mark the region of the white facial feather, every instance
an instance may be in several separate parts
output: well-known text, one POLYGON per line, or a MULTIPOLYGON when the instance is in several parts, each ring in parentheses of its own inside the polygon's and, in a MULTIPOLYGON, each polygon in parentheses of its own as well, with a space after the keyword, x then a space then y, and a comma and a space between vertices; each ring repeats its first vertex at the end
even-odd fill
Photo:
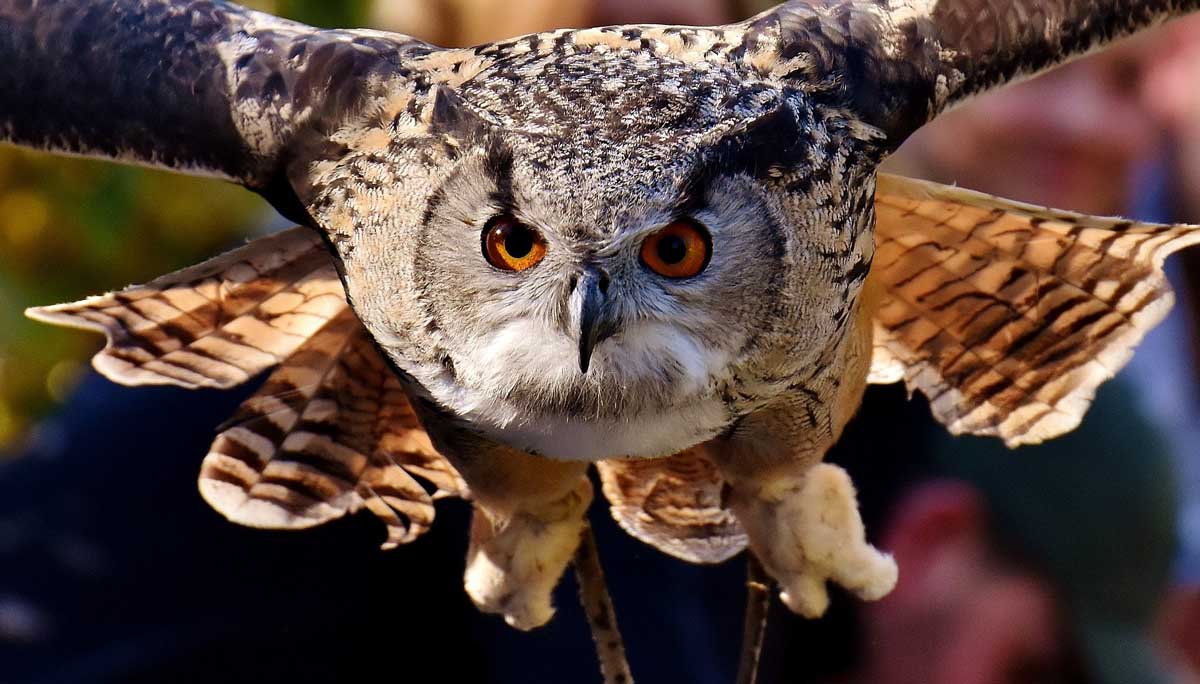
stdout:
MULTIPOLYGON (((671 64, 661 79, 685 81, 710 94, 699 106, 686 89, 614 102, 576 89, 532 93, 526 107, 497 91, 464 89, 460 101, 445 101, 461 114, 433 132, 428 144, 402 148, 412 156, 445 154, 444 139, 457 140, 441 177, 397 177, 381 185, 400 195, 426 197, 410 213, 390 219, 410 239, 381 250, 362 229, 345 257, 352 297, 377 341, 454 424, 516 449, 569 460, 670 455, 720 434, 747 412, 781 394, 799 365, 829 347, 835 312, 794 296, 822 274, 811 268, 793 279, 796 217, 813 213, 800 192, 765 186, 759 177, 758 148, 791 131, 805 104, 728 75, 694 72, 690 64, 671 64), (645 239, 681 217, 701 224, 711 240, 711 256, 698 276, 672 279, 650 269, 640 254, 645 239), (488 222, 506 213, 542 236, 546 249, 542 262, 522 273, 497 267, 480 247, 488 222), (554 132, 529 133, 541 110, 557 102, 567 111, 593 111, 566 128, 558 116, 543 119, 560 125, 554 132), (584 278, 603 278, 599 325, 583 326, 584 278), (580 333, 584 327, 600 335, 586 372, 581 371, 580 333), (384 281, 405 283, 392 298, 376 285, 384 281), (741 392, 749 383, 766 394, 741 392), (730 109, 724 121, 713 113, 730 109), (593 145, 601 133, 607 144, 593 145)), ((799 249, 818 255, 833 252, 836 231, 821 231, 799 249)), ((625 74, 623 62, 559 66, 625 74)), ((810 121, 798 129, 828 144, 821 122, 810 121)), ((807 298, 824 302, 831 284, 807 298)), ((364 176, 374 163, 364 154, 364 176)))
POLYGON ((580 374, 577 342, 540 319, 526 317, 497 328, 455 360, 457 379, 440 367, 425 366, 412 371, 438 402, 482 429, 485 434, 518 448, 561 459, 595 460, 617 456, 651 457, 671 453, 714 436, 730 421, 726 408, 714 394, 729 365, 728 353, 707 348, 686 330, 664 322, 637 322, 597 347, 588 374, 580 374), (507 399, 519 385, 555 398, 574 392, 596 394, 596 416, 583 416, 566 412, 531 415, 527 407, 507 399), (655 411, 636 410, 644 398, 622 391, 657 376, 664 367, 680 369, 670 384, 656 388, 669 394, 655 411))

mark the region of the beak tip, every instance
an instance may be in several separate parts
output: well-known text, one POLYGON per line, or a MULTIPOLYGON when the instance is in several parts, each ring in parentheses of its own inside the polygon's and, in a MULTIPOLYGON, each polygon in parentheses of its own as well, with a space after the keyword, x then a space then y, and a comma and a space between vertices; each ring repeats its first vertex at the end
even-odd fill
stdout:
POLYGON ((579 335, 578 339, 579 349, 579 365, 581 373, 586 375, 591 365, 591 358, 596 345, 611 335, 615 328, 613 324, 605 319, 606 314, 605 305, 607 289, 607 277, 592 271, 586 271, 577 283, 576 290, 582 294, 579 306, 579 335))

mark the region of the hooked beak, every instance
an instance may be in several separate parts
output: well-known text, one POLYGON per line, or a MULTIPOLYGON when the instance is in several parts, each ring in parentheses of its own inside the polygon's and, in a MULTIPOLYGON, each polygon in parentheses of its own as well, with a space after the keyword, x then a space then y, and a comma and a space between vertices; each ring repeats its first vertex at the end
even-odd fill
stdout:
POLYGON ((576 289, 581 298, 579 321, 580 325, 579 336, 579 362, 581 373, 586 374, 590 366, 590 360, 595 346, 615 333, 617 328, 608 311, 607 304, 608 276, 594 269, 589 267, 579 278, 576 289))

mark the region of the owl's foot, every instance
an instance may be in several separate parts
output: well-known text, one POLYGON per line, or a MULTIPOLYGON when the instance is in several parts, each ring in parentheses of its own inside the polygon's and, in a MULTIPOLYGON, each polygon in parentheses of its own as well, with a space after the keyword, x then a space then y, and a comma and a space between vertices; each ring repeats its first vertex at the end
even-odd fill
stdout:
POLYGON ((501 615, 510 626, 526 631, 544 625, 553 615, 551 594, 579 545, 584 523, 584 515, 592 499, 592 487, 586 479, 581 483, 564 497, 535 511, 522 510, 504 519, 494 519, 483 509, 476 507, 473 521, 464 582, 467 593, 481 611, 501 615))
POLYGON ((781 585, 781 599, 794 612, 810 618, 822 616, 830 603, 825 583, 831 579, 865 600, 877 600, 888 594, 897 582, 898 572, 894 559, 866 543, 864 528, 858 509, 855 491, 847 473, 836 465, 818 464, 810 469, 800 482, 751 497, 734 496, 733 508, 750 536, 752 546, 766 569, 781 585))

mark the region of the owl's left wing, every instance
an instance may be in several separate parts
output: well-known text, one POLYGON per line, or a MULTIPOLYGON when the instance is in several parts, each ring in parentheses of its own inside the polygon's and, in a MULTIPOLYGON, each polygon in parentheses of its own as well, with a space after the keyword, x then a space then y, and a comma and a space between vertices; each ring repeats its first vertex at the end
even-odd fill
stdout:
POLYGON ((871 382, 904 382, 929 397, 933 414, 955 434, 997 435, 1011 446, 1036 443, 1069 431, 1079 424, 1099 385, 1123 367, 1144 335, 1165 316, 1173 301, 1172 291, 1162 271, 1163 260, 1174 251, 1200 243, 1200 226, 1151 224, 1044 209, 975 192, 896 176, 880 175, 876 196, 877 250, 869 279, 880 298, 875 314, 871 382))
POLYGON ((746 547, 747 537, 741 526, 723 501, 724 481, 713 463, 694 449, 667 457, 655 459, 611 459, 597 463, 604 494, 610 503, 612 516, 629 534, 667 554, 692 563, 719 563, 739 553, 746 547))
POLYGON ((912 132, 943 111, 972 96, 1037 73, 1157 23, 1200 9, 1199 0, 792 0, 741 23, 746 32, 738 52, 760 70, 810 92, 818 100, 836 107, 845 107, 884 134, 887 149, 895 149, 912 132))

